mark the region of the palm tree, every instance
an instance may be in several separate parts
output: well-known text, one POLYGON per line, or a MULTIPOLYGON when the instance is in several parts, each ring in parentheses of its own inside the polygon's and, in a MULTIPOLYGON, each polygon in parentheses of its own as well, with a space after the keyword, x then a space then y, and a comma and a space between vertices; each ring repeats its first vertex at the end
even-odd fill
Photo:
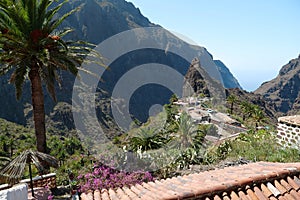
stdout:
POLYGON ((72 14, 75 10, 70 11, 58 19, 56 14, 67 0, 57 5, 52 5, 54 0, 0 0, 0 7, 0 75, 13 71, 9 82, 15 85, 17 99, 20 99, 24 82, 29 79, 31 86, 31 96, 32 100, 34 121, 37 150, 41 152, 47 152, 45 122, 44 97, 42 83, 45 83, 48 91, 54 100, 56 100, 55 91, 55 83, 59 78, 57 71, 62 70, 70 71, 72 74, 76 75, 86 55, 90 53, 91 49, 91 45, 79 41, 75 42, 71 41, 65 41, 61 38, 72 30, 68 29, 57 31, 58 26, 63 22, 65 18, 72 14))
POLYGON ((252 117, 255 123, 255 126, 257 130, 259 124, 265 120, 265 116, 262 110, 258 105, 254 105, 253 110, 253 112, 252 117))
POLYGON ((195 147, 195 145, 194 140, 197 135, 198 131, 198 128, 194 123, 188 113, 184 112, 183 112, 180 117, 178 121, 176 121, 177 126, 178 128, 177 132, 173 134, 173 138, 170 143, 170 145, 174 147, 178 147, 180 150, 184 150, 187 148, 191 147, 195 147))
POLYGON ((141 150, 146 151, 160 148, 164 143, 165 143, 166 139, 160 135, 162 134, 156 130, 157 129, 144 127, 139 130, 139 131, 135 136, 130 139, 130 146, 132 149, 132 150, 136 151, 140 148, 141 150))
POLYGON ((246 119, 246 115, 249 119, 253 113, 254 109, 253 108, 253 104, 250 103, 246 101, 243 101, 241 104, 243 119, 244 122, 246 119))
POLYGON ((238 100, 236 96, 234 95, 230 95, 227 97, 227 101, 230 105, 230 114, 233 114, 233 107, 234 105, 237 101, 238 100))

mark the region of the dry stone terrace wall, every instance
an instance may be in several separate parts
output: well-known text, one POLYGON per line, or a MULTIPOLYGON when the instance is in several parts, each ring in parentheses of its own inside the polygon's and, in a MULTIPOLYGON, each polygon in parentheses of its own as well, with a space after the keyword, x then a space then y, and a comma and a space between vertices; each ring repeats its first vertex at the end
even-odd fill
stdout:
POLYGON ((277 135, 277 139, 278 143, 285 147, 290 147, 298 149, 300 149, 300 115, 298 115, 296 116, 282 117, 278 119, 277 135))

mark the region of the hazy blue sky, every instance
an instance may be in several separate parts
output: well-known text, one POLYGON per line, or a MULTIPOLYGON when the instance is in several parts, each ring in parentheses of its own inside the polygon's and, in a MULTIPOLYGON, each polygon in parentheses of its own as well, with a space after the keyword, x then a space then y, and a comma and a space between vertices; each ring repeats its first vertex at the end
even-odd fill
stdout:
POLYGON ((244 89, 251 91, 256 89, 263 82, 275 78, 280 68, 290 60, 297 57, 300 53, 300 0, 183 0, 126 0, 131 2, 140 9, 143 15, 149 18, 151 22, 158 24, 169 30, 180 33, 195 41, 198 45, 206 47, 209 52, 217 59, 221 59, 238 80, 244 89))

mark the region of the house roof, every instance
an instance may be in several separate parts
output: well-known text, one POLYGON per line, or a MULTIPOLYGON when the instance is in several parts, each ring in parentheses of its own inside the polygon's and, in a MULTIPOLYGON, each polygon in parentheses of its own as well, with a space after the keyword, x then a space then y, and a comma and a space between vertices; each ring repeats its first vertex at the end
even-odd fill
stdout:
POLYGON ((298 125, 296 126, 300 126, 300 115, 293 115, 295 116, 291 116, 279 117, 278 120, 280 122, 291 124, 298 125))
POLYGON ((244 165, 230 167, 193 174, 152 182, 144 183, 141 185, 136 185, 129 188, 119 188, 115 190, 98 190, 81 195, 82 200, 129 200, 137 199, 150 200, 157 199, 166 200, 189 199, 218 200, 235 200, 239 199, 246 200, 256 200, 295 199, 300 199, 300 163, 281 163, 257 162, 244 165))

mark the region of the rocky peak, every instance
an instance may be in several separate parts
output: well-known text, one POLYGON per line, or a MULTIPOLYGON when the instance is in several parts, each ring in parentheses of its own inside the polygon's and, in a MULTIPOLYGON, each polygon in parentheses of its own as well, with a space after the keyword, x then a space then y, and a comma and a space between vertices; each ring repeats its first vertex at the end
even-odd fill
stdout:
POLYGON ((300 67, 299 60, 300 62, 300 57, 292 60, 282 67, 277 77, 270 81, 264 83, 254 92, 257 94, 261 94, 269 100, 275 103, 278 111, 284 113, 293 113, 298 112, 293 109, 299 108, 299 104, 300 94, 300 67))
POLYGON ((208 91, 207 85, 203 76, 202 75, 204 72, 201 66, 200 62, 198 58, 194 58, 192 61, 190 66, 185 76, 183 90, 183 97, 187 97, 192 95, 194 93, 199 94, 201 93, 208 97, 210 96, 209 89, 208 91))
MULTIPOLYGON (((207 97, 212 97, 212 95, 215 99, 224 100, 225 98, 225 89, 223 83, 220 83, 220 82, 209 75, 202 65, 201 60, 201 56, 200 59, 196 57, 192 61, 190 67, 189 67, 185 76, 183 88, 183 97, 186 97, 191 96, 194 94, 201 94, 207 97)), ((209 67, 213 67, 215 66, 211 66, 209 67)))

